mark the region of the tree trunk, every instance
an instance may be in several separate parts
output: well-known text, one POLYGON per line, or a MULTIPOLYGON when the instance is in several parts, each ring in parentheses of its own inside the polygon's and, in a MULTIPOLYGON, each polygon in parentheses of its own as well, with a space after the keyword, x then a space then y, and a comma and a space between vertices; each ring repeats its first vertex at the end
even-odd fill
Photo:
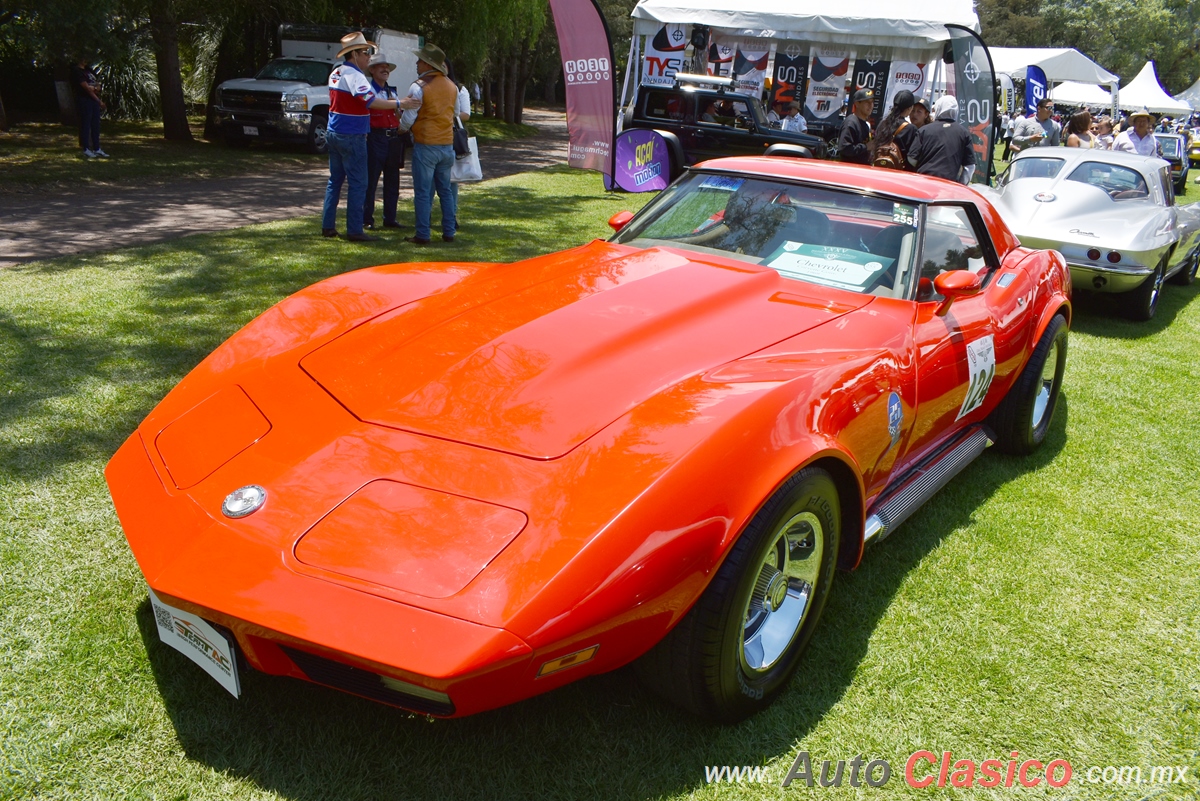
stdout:
POLYGON ((523 111, 528 83, 532 77, 535 57, 534 50, 528 41, 522 45, 520 61, 520 71, 515 94, 516 98, 514 122, 520 124, 523 119, 523 111))
POLYGON ((515 123, 517 119, 517 109, 519 104, 518 95, 518 88, 520 73, 520 52, 514 47, 510 52, 507 60, 505 98, 505 109, 504 120, 508 123, 515 123))
POLYGON ((497 59, 495 80, 496 90, 496 116, 502 120, 507 121, 506 115, 507 107, 507 79, 509 67, 507 58, 503 56, 497 59))
POLYGON ((9 131, 9 125, 2 97, 0 97, 0 131, 9 131))
POLYGON ((192 137, 188 124, 182 84, 178 47, 178 26, 170 0, 152 0, 149 9, 150 23, 154 46, 165 139, 176 141, 191 141, 192 137))
POLYGON ((492 93, 492 79, 489 71, 480 78, 481 98, 481 102, 483 106, 483 117, 495 117, 492 93))

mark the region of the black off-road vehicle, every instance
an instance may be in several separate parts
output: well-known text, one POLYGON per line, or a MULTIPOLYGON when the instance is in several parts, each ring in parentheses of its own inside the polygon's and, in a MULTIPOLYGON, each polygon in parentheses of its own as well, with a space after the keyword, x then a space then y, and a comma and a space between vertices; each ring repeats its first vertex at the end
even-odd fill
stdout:
POLYGON ((665 138, 671 153, 671 179, 675 178, 684 166, 712 158, 735 155, 763 155, 769 148, 773 154, 825 158, 828 146, 820 137, 804 133, 787 132, 770 126, 758 97, 728 91, 720 84, 732 81, 706 76, 678 76, 674 87, 641 86, 634 104, 625 114, 623 129, 642 128, 655 130, 665 138))

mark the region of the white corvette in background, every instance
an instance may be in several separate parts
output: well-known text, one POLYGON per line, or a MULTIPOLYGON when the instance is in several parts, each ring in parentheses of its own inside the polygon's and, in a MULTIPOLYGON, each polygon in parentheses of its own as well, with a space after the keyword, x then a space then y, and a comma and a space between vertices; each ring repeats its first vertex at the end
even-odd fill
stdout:
POLYGON ((1039 147, 1020 152, 997 181, 997 188, 981 188, 1025 247, 1058 250, 1067 259, 1074 289, 1126 294, 1126 313, 1136 321, 1153 318, 1164 280, 1171 278, 1184 285, 1194 281, 1200 261, 1200 205, 1176 206, 1169 163, 1161 159, 1101 150, 1059 147, 1039 147))

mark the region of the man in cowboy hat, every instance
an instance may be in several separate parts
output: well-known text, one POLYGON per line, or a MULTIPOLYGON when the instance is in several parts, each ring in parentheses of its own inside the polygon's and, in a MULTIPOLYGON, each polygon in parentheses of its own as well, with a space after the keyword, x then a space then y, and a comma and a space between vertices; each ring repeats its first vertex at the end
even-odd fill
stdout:
MULTIPOLYGON (((364 228, 374 229, 375 192, 381 175, 383 179, 383 228, 403 228, 397 220, 400 169, 404 166, 407 135, 399 132, 399 117, 393 109, 370 108, 370 130, 368 136, 368 178, 364 208, 364 228)), ((368 71, 371 77, 371 85, 378 97, 395 100, 399 97, 396 88, 388 84, 388 78, 396 66, 383 53, 377 53, 369 59, 368 71)))
POLYGON ((430 243, 433 194, 435 190, 441 206, 442 239, 446 242, 454 241, 457 225, 455 200, 451 189, 450 174, 455 161, 453 145, 453 124, 459 89, 446 75, 445 53, 431 43, 414 52, 417 57, 418 80, 412 84, 405 102, 415 99, 418 109, 406 105, 400 121, 400 130, 411 130, 415 142, 412 159, 412 175, 414 191, 415 234, 405 240, 417 245, 426 245, 430 243))
POLYGON ((1146 108, 1129 116, 1129 122, 1133 125, 1132 129, 1125 129, 1115 138, 1112 149, 1116 151, 1122 151, 1145 156, 1159 156, 1159 148, 1157 140, 1153 134, 1154 117, 1146 108))
POLYGON ((330 171, 323 211, 322 234, 327 237, 337 236, 335 219, 343 182, 347 183, 347 202, 346 239, 353 241, 373 241, 379 238, 363 232, 363 210, 366 194, 367 166, 367 137, 370 127, 369 108, 400 110, 403 101, 378 96, 364 73, 376 46, 359 31, 342 37, 338 56, 346 59, 332 71, 328 80, 331 101, 327 135, 330 171))

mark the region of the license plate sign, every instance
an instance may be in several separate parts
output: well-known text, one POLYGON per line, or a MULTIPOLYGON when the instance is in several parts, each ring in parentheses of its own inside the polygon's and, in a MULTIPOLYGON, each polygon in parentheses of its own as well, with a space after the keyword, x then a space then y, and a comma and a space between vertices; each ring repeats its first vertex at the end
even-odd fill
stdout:
POLYGON ((259 136, 259 130, 257 126, 243 126, 244 135, 251 136, 259 136))
POLYGON ((164 643, 179 651, 202 668, 236 698, 240 696, 240 686, 233 646, 226 636, 200 617, 162 602, 151 589, 149 593, 160 640, 164 643))

